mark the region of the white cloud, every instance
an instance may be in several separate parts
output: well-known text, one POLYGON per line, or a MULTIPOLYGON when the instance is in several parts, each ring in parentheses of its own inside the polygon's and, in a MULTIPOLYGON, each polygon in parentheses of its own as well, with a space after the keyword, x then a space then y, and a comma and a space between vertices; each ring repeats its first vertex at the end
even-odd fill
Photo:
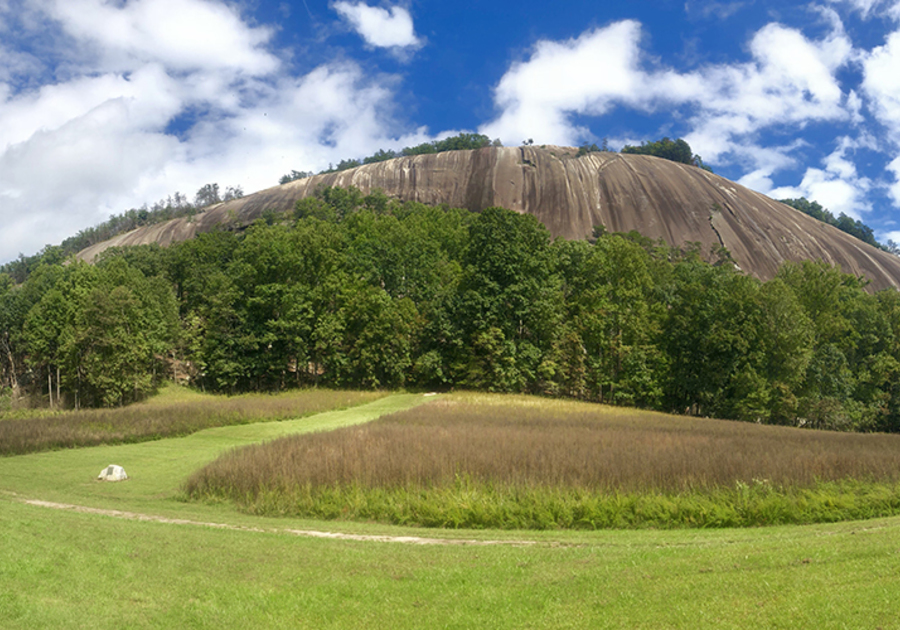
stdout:
POLYGON ((347 20, 358 33, 370 46, 385 48, 411 48, 418 47, 422 44, 415 34, 412 17, 407 9, 396 6, 387 9, 379 7, 372 7, 362 2, 353 3, 344 1, 333 4, 334 10, 347 20))
POLYGON ((771 177, 772 173, 770 169, 766 168, 759 168, 745 175, 736 182, 754 191, 766 193, 774 188, 774 182, 771 177))
POLYGON ((842 30, 836 29, 822 41, 810 41, 800 31, 771 23, 755 34, 749 46, 754 60, 748 63, 716 66, 702 70, 702 90, 698 110, 692 121, 693 129, 687 138, 698 153, 713 162, 725 153, 734 152, 740 157, 741 147, 759 131, 787 124, 803 125, 813 122, 851 120, 855 101, 844 95, 834 73, 852 59, 852 46, 842 30))
POLYGON ((837 149, 823 160, 823 168, 808 168, 798 186, 776 188, 775 190, 761 191, 776 199, 805 197, 817 201, 832 212, 836 216, 843 213, 855 219, 861 219, 863 213, 871 210, 871 203, 867 201, 867 196, 874 186, 873 182, 865 177, 860 177, 856 167, 847 155, 854 150, 868 145, 868 140, 859 141, 844 137, 839 140, 837 149))
MULTIPOLYGON (((896 158, 887 166, 887 170, 893 174, 894 178, 894 182, 889 185, 889 193, 893 200, 895 206, 900 207, 900 157, 896 158)), ((895 238, 896 241, 900 241, 900 238, 895 238)))
POLYGON ((859 209, 861 199, 865 192, 851 182, 839 178, 827 170, 809 168, 799 185, 795 187, 781 187, 770 192, 769 196, 776 199, 805 197, 811 200, 816 200, 831 211, 836 216, 842 212, 858 220, 861 216, 859 209))
POLYGON ((870 107, 877 119, 889 129, 895 142, 900 142, 900 30, 889 36, 885 45, 876 48, 864 57, 863 62, 864 81, 862 85, 865 96, 869 99, 870 107))
POLYGON ((569 122, 571 112, 602 116, 617 102, 630 101, 637 106, 646 105, 639 101, 647 89, 647 75, 639 68, 641 28, 636 21, 623 21, 604 28, 586 32, 578 38, 562 42, 540 41, 536 45, 530 59, 513 65, 502 78, 495 90, 495 104, 502 112, 497 119, 482 127, 481 132, 511 143, 529 137, 544 143, 574 144, 582 132, 569 122))
POLYGON ((157 171, 179 151, 178 141, 163 134, 134 129, 129 120, 135 104, 125 99, 111 99, 80 117, 69 121, 55 129, 37 132, 26 142, 10 146, 0 157, 0 195, 8 197, 0 203, 5 228, 0 246, 4 258, 15 253, 15 247, 33 250, 48 242, 57 242, 104 217, 95 213, 105 200, 126 196, 135 183, 157 171), (40 232, 21 234, 22 224, 40 224, 40 232), (13 233, 7 233, 7 226, 13 226, 13 233))
POLYGON ((850 118, 855 125, 861 125, 866 121, 862 111, 863 107, 863 102, 861 98, 855 90, 850 90, 847 99, 847 108, 850 113, 850 118))
POLYGON ((184 71, 199 69, 227 69, 254 75, 266 74, 276 69, 278 60, 262 48, 273 34, 269 29, 248 27, 237 12, 224 3, 207 0, 134 0, 121 4, 95 0, 52 0, 50 7, 53 18, 60 22, 65 32, 83 45, 92 45, 97 48, 108 68, 120 70, 148 61, 163 63, 169 68, 184 71))
POLYGON ((367 155, 377 148, 397 148, 426 141, 423 131, 397 138, 392 120, 393 91, 381 82, 372 82, 355 63, 324 65, 301 78, 284 77, 255 96, 254 104, 222 119, 211 119, 198 124, 192 131, 185 163, 177 165, 178 169, 191 175, 194 181, 218 181, 242 185, 245 190, 256 190, 274 185, 279 176, 292 170, 318 170, 349 156, 367 155))
POLYGON ((56 129, 70 121, 79 119, 108 102, 123 99, 131 103, 130 117, 133 126, 142 127, 164 125, 182 106, 182 97, 178 93, 179 87, 159 65, 149 65, 131 74, 128 78, 113 74, 106 74, 93 77, 80 77, 66 83, 45 86, 36 92, 17 95, 0 102, 0 121, 16 121, 0 125, 0 146, 13 145, 26 141, 37 132, 56 129))
POLYGON ((585 134, 570 122, 573 114, 599 116, 619 105, 651 112, 663 107, 686 107, 691 113, 688 141, 708 161, 715 161, 761 130, 778 125, 852 119, 855 102, 843 93, 834 74, 852 59, 852 45, 832 14, 827 15, 833 31, 821 41, 808 40, 800 31, 771 23, 756 33, 750 42, 751 62, 710 66, 695 72, 683 73, 655 66, 645 59, 640 48, 641 25, 634 21, 623 21, 582 34, 579 38, 561 42, 539 41, 529 59, 513 65, 496 86, 494 98, 500 116, 482 127, 482 132, 511 142, 527 136, 544 143, 574 144, 585 134))
POLYGON ((831 31, 817 41, 781 24, 769 24, 755 33, 749 43, 750 61, 708 66, 692 72, 680 73, 653 63, 641 52, 641 26, 633 21, 619 22, 564 42, 539 41, 529 59, 513 65, 499 82, 494 94, 499 116, 480 131, 511 142, 530 137, 541 143, 575 144, 588 133, 572 124, 572 114, 600 116, 620 106, 649 112, 676 108, 687 114, 686 140, 707 163, 738 163, 748 170, 740 183, 758 191, 782 197, 805 196, 828 205, 836 214, 842 212, 856 218, 872 208, 866 197, 875 184, 859 175, 849 156, 860 144, 845 138, 819 168, 808 168, 797 187, 775 189, 775 174, 796 165, 798 152, 805 144, 796 138, 781 145, 760 146, 760 133, 779 130, 789 126, 798 129, 813 123, 862 123, 862 101, 854 91, 844 93, 837 77, 838 70, 853 62, 857 55, 836 14, 825 8, 820 11, 831 31))
MULTIPOLYGON (((0 262, 60 240, 113 214, 179 190, 190 195, 203 184, 240 185, 248 192, 269 186, 289 170, 318 170, 347 157, 365 155, 379 148, 398 148, 430 140, 424 128, 407 133, 395 120, 397 77, 368 74, 353 62, 327 63, 296 77, 272 50, 272 29, 248 24, 231 0, 0 0, 0 262)), ((890 164, 893 185, 860 178, 853 160, 873 111, 900 143, 900 32, 869 53, 854 50, 834 11, 819 10, 830 32, 816 39, 781 24, 768 24, 749 38, 745 59, 680 72, 649 56, 642 47, 642 26, 634 21, 617 22, 565 41, 539 41, 526 58, 512 65, 494 88, 496 117, 478 130, 512 144, 530 136, 540 143, 574 144, 589 135, 574 122, 577 115, 602 116, 617 108, 670 113, 684 125, 688 142, 708 163, 739 163, 747 173, 740 181, 760 191, 817 199, 832 210, 856 217, 867 211, 866 194, 876 189, 888 190, 900 207, 900 157, 890 164), (776 189, 777 174, 793 166, 810 147, 795 132, 817 122, 852 129, 858 139, 841 138, 832 154, 805 173, 796 187, 776 189), (858 61, 866 79, 857 91, 838 82, 838 71, 858 61)), ((408 10, 398 6, 378 8, 353 0, 331 5, 372 46, 388 47, 394 55, 421 45, 408 10)), ((845 0, 867 15, 887 10, 887 3, 845 0)))
MULTIPOLYGON (((95 0, 34 1, 45 13, 32 19, 34 31, 61 48, 41 60, 76 59, 42 76, 45 84, 25 87, 9 82, 0 85, 0 264, 21 252, 30 254, 120 212, 178 191, 189 195, 208 182, 241 186, 248 192, 275 185, 280 175, 293 170, 318 170, 349 156, 368 154, 378 148, 396 148, 428 140, 423 129, 399 138, 393 116, 396 77, 366 74, 353 62, 323 65, 299 77, 291 75, 267 48, 269 30, 246 25, 228 4, 204 0, 136 0, 126 3, 95 0), (186 32, 182 24, 190 24, 198 32, 186 32)), ((0 81, 14 74, 10 58, 0 58, 0 81)))
POLYGON ((805 145, 802 141, 797 140, 788 145, 782 146, 762 147, 749 143, 741 145, 734 145, 728 149, 745 163, 750 165, 754 170, 740 178, 739 183, 753 190, 766 194, 774 187, 773 174, 784 169, 794 166, 798 160, 793 156, 805 145))

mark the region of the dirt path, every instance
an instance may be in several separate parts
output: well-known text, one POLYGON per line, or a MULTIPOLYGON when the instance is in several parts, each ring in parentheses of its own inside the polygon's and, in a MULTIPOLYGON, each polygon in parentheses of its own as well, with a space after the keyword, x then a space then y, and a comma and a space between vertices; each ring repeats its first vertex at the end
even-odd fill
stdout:
MULTIPOLYGON (((17 497, 15 493, 1 492, 15 501, 32 506, 130 520, 177 525, 195 526, 237 531, 270 534, 287 534, 301 537, 366 542, 397 543, 411 545, 458 546, 558 547, 585 547, 584 543, 555 541, 517 540, 485 540, 408 536, 369 535, 286 528, 266 528, 174 518, 163 516, 69 504, 17 497)), ((900 522, 893 519, 876 519, 872 522, 847 523, 851 526, 850 534, 865 533, 886 529, 900 527, 900 522)), ((651 546, 683 547, 708 546, 710 541, 674 543, 654 541, 651 546)), ((843 530, 811 531, 807 527, 804 536, 827 537, 848 533, 843 530)), ((723 540, 714 544, 721 545, 737 544, 737 540, 723 540)), ((606 540, 605 545, 616 545, 606 540)))
MULTIPOLYGON (((22 503, 33 506, 61 510, 68 510, 80 513, 99 515, 122 519, 180 525, 188 525, 249 532, 287 534, 305 537, 355 541, 397 543, 419 545, 494 546, 500 545, 515 546, 530 546, 542 544, 536 541, 520 540, 488 540, 437 538, 406 536, 365 535, 311 530, 283 529, 274 528, 270 529, 165 517, 117 510, 96 508, 34 499, 18 499, 22 503)), ((551 546, 563 546, 558 543, 546 543, 551 546)))

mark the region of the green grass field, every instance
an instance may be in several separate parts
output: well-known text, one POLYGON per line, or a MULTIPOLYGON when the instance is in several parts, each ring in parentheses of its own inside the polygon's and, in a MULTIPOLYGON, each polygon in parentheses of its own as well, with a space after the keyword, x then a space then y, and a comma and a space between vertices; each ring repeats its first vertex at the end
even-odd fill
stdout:
POLYGON ((187 475, 235 446, 296 432, 325 430, 362 422, 430 400, 405 393, 346 410, 291 421, 213 428, 189 436, 136 444, 94 447, 0 458, 0 628, 233 628, 900 628, 896 602, 900 591, 900 518, 823 525, 717 530, 563 532, 441 531, 370 524, 255 517, 237 512, 227 504, 188 503, 178 499, 187 475), (309 537, 290 530, 319 530, 364 536, 423 536, 470 544, 429 544, 309 537), (178 523, 146 521, 30 505, 27 498, 176 519, 178 523), (98 483, 94 477, 109 463, 123 464, 132 478, 122 483, 98 483))
POLYGON ((0 422, 0 456, 17 455, 48 450, 149 441, 157 439, 186 436, 204 429, 263 421, 293 419, 325 411, 354 406, 383 397, 387 393, 374 391, 360 392, 323 389, 301 389, 276 395, 248 394, 227 397, 202 394, 170 384, 150 400, 125 407, 106 409, 86 409, 77 411, 17 410, 16 415, 0 422))

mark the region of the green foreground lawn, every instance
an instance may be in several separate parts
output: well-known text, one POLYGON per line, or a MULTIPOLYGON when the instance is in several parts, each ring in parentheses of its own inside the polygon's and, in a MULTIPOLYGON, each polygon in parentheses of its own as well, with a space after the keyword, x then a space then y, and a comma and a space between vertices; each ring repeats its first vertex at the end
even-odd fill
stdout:
POLYGON ((213 429, 182 438, 141 444, 62 451, 0 459, 0 628, 228 627, 345 628, 900 628, 900 522, 898 518, 817 526, 706 531, 496 532, 413 530, 378 525, 257 518, 239 514, 226 505, 197 505, 176 500, 184 476, 236 444, 273 438, 288 432, 326 429, 363 421, 428 400, 416 395, 394 395, 357 408, 292 421, 213 429), (288 533, 289 528, 378 535, 413 535, 502 542, 529 541, 535 544, 431 545, 311 538, 288 533), (25 497, 250 528, 241 530, 129 520, 23 504, 25 497), (109 463, 123 464, 133 479, 119 484, 101 484, 93 479, 109 463))

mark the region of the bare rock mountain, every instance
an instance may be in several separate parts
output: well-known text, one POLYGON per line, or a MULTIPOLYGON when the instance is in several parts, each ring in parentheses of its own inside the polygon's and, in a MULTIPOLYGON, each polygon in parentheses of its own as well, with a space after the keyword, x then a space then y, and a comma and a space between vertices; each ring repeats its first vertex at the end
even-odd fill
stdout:
POLYGON ((323 174, 281 185, 211 207, 198 215, 138 229, 85 249, 78 255, 88 261, 110 246, 156 243, 167 245, 223 225, 237 228, 248 225, 270 209, 278 211, 291 209, 297 200, 313 194, 318 186, 356 187, 365 193, 379 188, 391 197, 431 204, 443 204, 478 211, 493 205, 535 215, 554 235, 572 239, 588 238, 598 224, 613 232, 636 231, 655 240, 662 239, 671 246, 698 241, 704 253, 717 244, 727 248, 741 269, 762 279, 770 279, 784 261, 821 260, 842 266, 843 271, 870 278, 872 288, 900 287, 900 258, 879 250, 783 204, 702 169, 649 156, 595 152, 579 157, 572 148, 527 146, 490 148, 397 158, 336 173, 323 174))

